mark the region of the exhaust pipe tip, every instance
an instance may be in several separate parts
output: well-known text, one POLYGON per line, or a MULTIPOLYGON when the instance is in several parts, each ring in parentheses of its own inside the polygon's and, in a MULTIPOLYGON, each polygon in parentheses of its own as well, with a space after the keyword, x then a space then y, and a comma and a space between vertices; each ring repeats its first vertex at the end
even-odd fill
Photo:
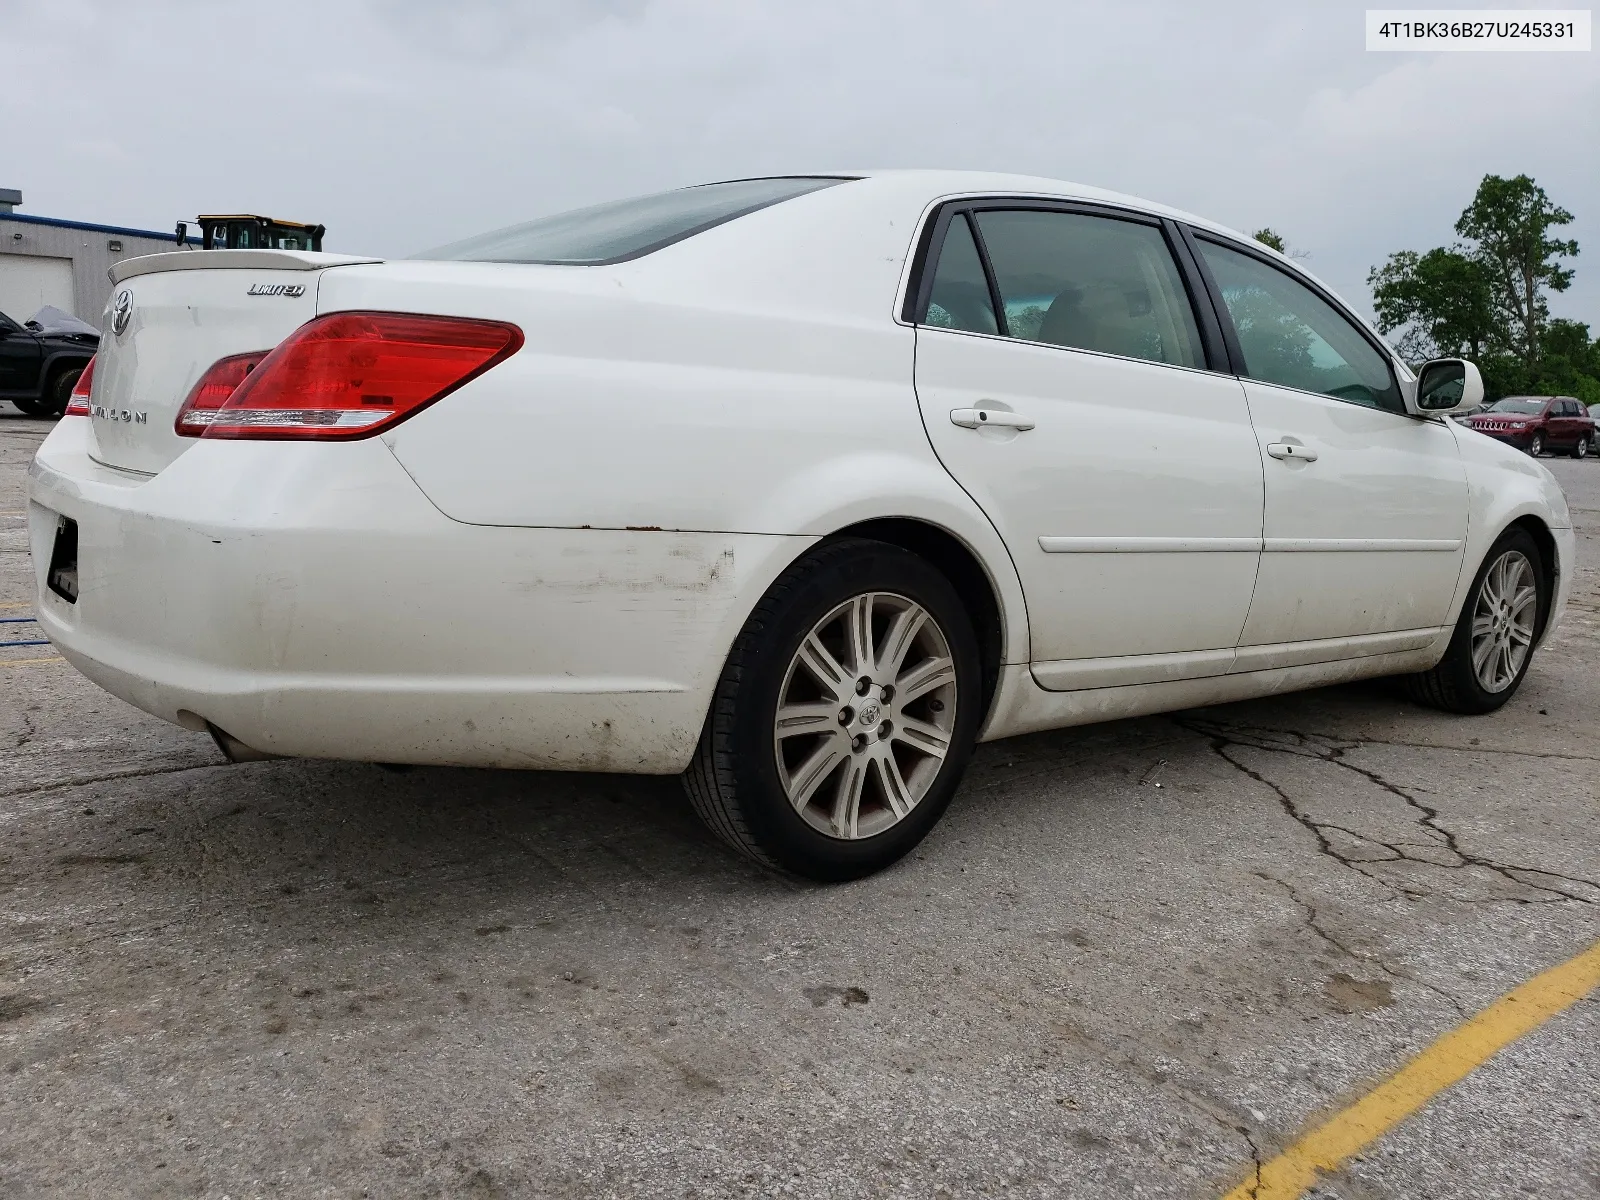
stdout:
POLYGON ((206 727, 218 748, 231 763, 257 762, 284 758, 285 756, 259 750, 246 745, 208 721, 206 727))

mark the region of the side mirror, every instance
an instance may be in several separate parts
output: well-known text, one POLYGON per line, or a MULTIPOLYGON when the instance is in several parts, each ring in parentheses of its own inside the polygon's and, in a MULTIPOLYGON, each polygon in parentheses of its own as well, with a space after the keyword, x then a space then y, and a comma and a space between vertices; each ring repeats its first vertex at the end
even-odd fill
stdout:
POLYGON ((1420 370, 1415 393, 1415 408, 1418 415, 1439 415, 1479 406, 1483 402, 1484 390, 1481 374, 1474 363, 1463 359, 1441 359, 1428 362, 1420 370))

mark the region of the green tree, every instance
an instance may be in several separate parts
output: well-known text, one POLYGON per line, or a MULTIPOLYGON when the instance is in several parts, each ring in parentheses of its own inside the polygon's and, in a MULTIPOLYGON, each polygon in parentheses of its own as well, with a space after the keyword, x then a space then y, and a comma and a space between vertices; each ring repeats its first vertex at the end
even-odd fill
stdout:
POLYGON ((1385 333, 1402 330, 1395 347, 1411 362, 1437 357, 1466 357, 1478 362, 1490 351, 1505 349, 1497 322, 1493 284, 1488 271, 1480 261, 1457 250, 1437 248, 1421 255, 1409 250, 1393 254, 1383 266, 1370 271, 1367 282, 1372 289, 1379 326, 1385 333))
POLYGON ((1537 382, 1546 393, 1574 396, 1587 405, 1600 403, 1600 339, 1591 340, 1589 326, 1583 323, 1559 318, 1549 321, 1543 334, 1541 359, 1538 365, 1537 382))
POLYGON ((1270 227, 1265 227, 1252 234, 1254 240, 1292 259, 1305 259, 1310 257, 1309 252, 1290 248, 1285 238, 1270 227))
POLYGON ((1568 290, 1574 270, 1563 262, 1578 255, 1577 241, 1555 237, 1551 232, 1572 222, 1572 214, 1552 203, 1544 190, 1525 174, 1508 179, 1487 174, 1454 227, 1462 242, 1421 253, 1401 250, 1368 274, 1379 327, 1409 361, 1456 356, 1472 358, 1480 366, 1489 398, 1519 393, 1580 395, 1586 399, 1600 388, 1600 350, 1581 323, 1549 318, 1548 293, 1568 290))
POLYGON ((1570 285, 1574 272, 1557 261, 1578 255, 1577 241, 1550 237, 1550 230, 1572 223, 1573 214, 1553 204, 1531 177, 1522 174, 1511 179, 1486 174, 1474 198, 1455 225, 1457 234, 1476 243, 1472 255, 1492 279, 1495 302, 1504 320, 1504 330, 1527 368, 1534 369, 1540 357, 1540 338, 1549 317, 1545 291, 1564 292, 1570 285))

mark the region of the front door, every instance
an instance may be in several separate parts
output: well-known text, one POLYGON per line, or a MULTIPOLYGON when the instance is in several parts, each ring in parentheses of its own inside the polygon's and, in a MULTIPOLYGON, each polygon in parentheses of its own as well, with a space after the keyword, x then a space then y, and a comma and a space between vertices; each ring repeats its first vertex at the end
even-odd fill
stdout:
POLYGON ((1462 561, 1468 514, 1468 488, 1453 430, 1442 420, 1408 416, 1388 358, 1335 304, 1266 259, 1201 237, 1197 244, 1224 302, 1247 378, 1244 384, 1265 468, 1266 507, 1260 572, 1239 652, 1238 670, 1418 648, 1446 621, 1462 561), (1304 642, 1344 641, 1307 650, 1304 642))
POLYGON ((1047 688, 1074 689, 1226 673, 1249 607, 1259 554, 1262 514, 1262 466, 1239 380, 1207 369, 1195 317, 1160 221, 1041 207, 1007 208, 998 200, 949 217, 917 337, 916 388, 927 431, 943 463, 993 520, 1015 561, 1026 594, 1035 676, 1047 688))
POLYGON ((22 326, 0 312, 0 393, 30 392, 36 389, 42 356, 37 340, 22 326))

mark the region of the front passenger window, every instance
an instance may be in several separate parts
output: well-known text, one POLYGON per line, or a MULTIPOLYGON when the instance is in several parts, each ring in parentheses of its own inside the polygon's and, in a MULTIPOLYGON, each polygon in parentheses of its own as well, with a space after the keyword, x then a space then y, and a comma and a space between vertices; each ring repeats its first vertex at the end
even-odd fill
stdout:
POLYGON ((1252 257, 1201 238, 1198 245, 1214 277, 1232 321, 1250 379, 1326 395, 1365 406, 1402 413, 1406 410, 1388 360, 1335 308, 1289 274, 1252 257))

